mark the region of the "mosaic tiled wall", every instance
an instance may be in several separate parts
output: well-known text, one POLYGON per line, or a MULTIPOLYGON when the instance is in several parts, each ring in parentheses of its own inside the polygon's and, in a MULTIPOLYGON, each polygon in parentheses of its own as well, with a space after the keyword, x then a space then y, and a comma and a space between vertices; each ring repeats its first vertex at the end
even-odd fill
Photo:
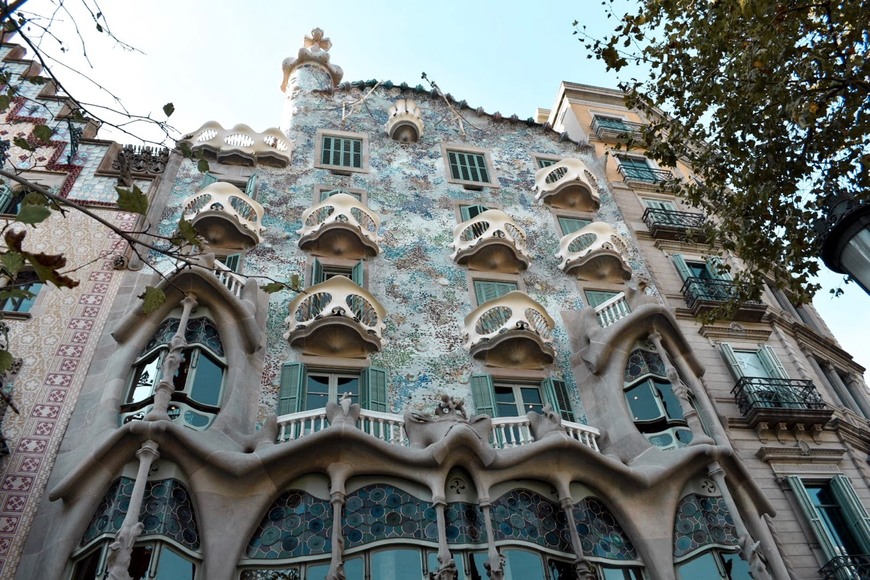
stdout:
MULTIPOLYGON (((308 256, 297 247, 302 212, 313 205, 315 186, 359 188, 367 192, 368 206, 381 217, 381 254, 367 263, 368 288, 388 311, 382 351, 372 356, 372 364, 388 369, 391 411, 400 412, 407 407, 429 412, 437 395, 443 393, 464 398, 473 409, 468 382, 470 374, 484 370, 463 348, 464 317, 475 307, 468 290, 467 269, 450 259, 457 202, 490 204, 501 208, 525 230, 532 261, 528 270, 520 275, 528 294, 546 308, 557 324, 554 332, 557 360, 549 371, 573 385, 569 362, 570 349, 559 311, 583 307, 583 301, 576 281, 560 271, 555 256, 561 235, 548 208, 534 201, 534 154, 582 158, 604 185, 603 164, 572 143, 564 143, 550 130, 516 121, 498 120, 463 109, 465 136, 443 100, 424 94, 405 95, 397 89, 375 91, 356 113, 341 121, 342 106, 363 97, 359 88, 331 93, 302 93, 289 135, 294 144, 291 164, 285 169, 259 168, 259 201, 265 206, 265 241, 244 257, 243 272, 287 280, 291 274, 303 274, 308 256), (318 129, 358 132, 369 136, 371 172, 344 176, 313 168, 318 129), (441 143, 465 144, 489 151, 499 186, 472 192, 447 182, 441 143), (383 128, 390 103, 403 95, 418 99, 426 124, 421 142, 403 146, 389 139, 383 128)), ((268 344, 259 419, 274 411, 279 367, 297 356, 283 338, 291 293, 283 292, 272 296, 268 327, 268 344)), ((197 190, 203 177, 190 162, 182 165, 160 225, 161 233, 171 233, 181 213, 182 201, 197 190)), ((626 240, 632 239, 608 190, 600 190, 602 203, 596 219, 611 223, 626 240)), ((638 275, 647 274, 636 246, 630 241, 631 266, 638 275)), ((572 399, 579 421, 585 418, 576 393, 572 399)))
POLYGON ((674 557, 678 558, 688 555, 704 546, 713 545, 725 547, 737 546, 739 542, 733 520, 722 497, 710 497, 691 494, 684 497, 678 505, 675 523, 674 538, 674 557))

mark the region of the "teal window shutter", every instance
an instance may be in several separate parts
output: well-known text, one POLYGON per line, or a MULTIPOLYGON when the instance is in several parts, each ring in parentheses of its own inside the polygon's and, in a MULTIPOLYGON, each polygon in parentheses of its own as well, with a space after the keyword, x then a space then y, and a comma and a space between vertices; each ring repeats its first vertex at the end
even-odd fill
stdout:
POLYGON ((358 139, 324 136, 322 142, 321 163, 325 165, 329 165, 358 168, 362 168, 362 140, 358 139))
POLYGON ((280 378, 278 401, 278 416, 298 412, 304 408, 305 388, 305 366, 301 363, 287 363, 282 366, 280 378))
POLYGON ((538 158, 537 161, 538 168, 542 168, 551 166, 557 163, 557 161, 552 159, 546 159, 538 158))
POLYGON ((257 196, 257 191, 258 175, 256 174, 252 174, 247 181, 245 189, 245 194, 251 199, 255 200, 257 196))
POLYGON ((470 383, 476 414, 485 414, 491 417, 497 416, 495 412, 494 398, 494 389, 491 375, 487 374, 477 374, 471 376, 470 383))
POLYGON ((691 270, 685 261, 685 260, 681 254, 672 254, 671 258, 679 274, 684 281, 689 278, 694 276, 691 270))
POLYGON ((518 289, 517 284, 513 282, 501 282, 478 280, 474 280, 474 286, 477 303, 479 305, 502 296, 510 292, 518 289))
POLYGON ((770 346, 764 344, 759 347, 757 354, 759 359, 771 378, 789 379, 789 377, 774 351, 770 346))
POLYGON ((854 535, 865 554, 870 554, 870 517, 857 495, 849 479, 841 475, 834 475, 829 483, 835 498, 843 510, 847 525, 854 535))
POLYGON ((586 290, 585 293, 587 299, 588 305, 594 308, 616 296, 619 292, 614 291, 586 290))
POLYGON ((448 151, 448 160, 452 178, 456 180, 489 183, 489 178, 484 155, 452 151, 448 151))
POLYGON ((366 409, 379 412, 388 412, 387 399, 387 375, 386 370, 376 367, 368 367, 362 371, 360 378, 360 398, 361 406, 366 409))
POLYGON ((321 163, 325 165, 331 165, 338 164, 333 162, 334 149, 333 151, 335 139, 332 137, 324 136, 322 142, 321 163))
POLYGON ((720 350, 727 363, 728 363, 732 373, 736 379, 741 379, 744 375, 743 371, 738 361, 733 349, 730 344, 722 343, 720 346, 720 350))
POLYGON ((10 214, 14 213, 14 206, 12 190, 7 184, 0 184, 0 213, 5 214, 10 214))
POLYGON ((308 286, 313 286, 325 281, 324 273, 322 265, 318 259, 314 258, 312 265, 312 269, 311 284, 308 286))
POLYGON ((820 515, 813 504, 800 478, 796 476, 787 476, 787 480, 796 498, 803 513, 814 532, 825 555, 827 560, 839 555, 832 540, 825 524, 822 520, 820 515))
POLYGON ((234 272, 238 273, 239 271, 241 254, 235 253, 219 259, 225 266, 234 272))
POLYGON ((200 190, 218 181, 218 178, 214 175, 208 172, 203 174, 202 180, 200 186, 200 190))
POLYGON ((460 206, 460 214, 462 222, 467 221, 490 209, 482 205, 476 204, 477 205, 464 206, 460 206))
POLYGON ((559 379, 547 378, 541 384, 547 400, 551 405, 561 416, 563 420, 575 422, 575 416, 571 408, 570 397, 565 382, 559 379))
POLYGON ((558 216, 558 221, 564 236, 578 231, 591 223, 590 220, 564 216, 558 216))
POLYGON ((323 201, 330 197, 339 193, 349 195, 355 198, 361 202, 362 198, 361 194, 359 193, 348 191, 341 189, 324 190, 326 189, 320 191, 319 197, 319 201, 323 201))
POLYGON ((362 288, 364 285, 364 263, 361 259, 351 270, 351 280, 362 288))
POLYGON ((665 200, 643 199, 642 201, 646 207, 653 209, 660 209, 670 211, 675 211, 676 208, 673 202, 665 200))
POLYGON ((715 279, 729 281, 733 279, 729 271, 721 270, 723 262, 718 256, 712 256, 706 262, 707 268, 711 276, 715 279))

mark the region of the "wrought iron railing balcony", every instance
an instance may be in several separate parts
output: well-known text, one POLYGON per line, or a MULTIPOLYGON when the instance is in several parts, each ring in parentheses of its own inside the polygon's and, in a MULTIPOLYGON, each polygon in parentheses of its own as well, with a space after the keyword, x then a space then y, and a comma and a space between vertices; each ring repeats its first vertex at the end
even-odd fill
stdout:
POLYGON ((553 361, 554 351, 551 333, 555 324, 544 308, 522 291, 513 291, 481 305, 465 317, 465 346, 475 358, 484 358, 490 366, 532 368, 541 368, 553 361))
POLYGON ((365 289, 343 276, 335 276, 298 294, 289 304, 290 315, 284 320, 288 329, 284 336, 292 345, 302 347, 303 353, 325 356, 331 355, 351 357, 364 357, 370 352, 379 350, 386 312, 379 302, 365 289))
POLYGON ((234 185, 226 182, 214 182, 183 201, 183 215, 206 240, 217 247, 229 249, 248 249, 260 243, 264 210, 260 204, 249 197, 234 185))
POLYGON ((303 227, 297 232, 301 235, 299 243, 301 249, 315 252, 320 255, 326 255, 355 259, 375 256, 379 253, 378 238, 378 229, 381 221, 378 215, 364 205, 354 197, 345 193, 334 193, 302 214, 303 227))
POLYGON ((499 210, 487 210, 470 219, 458 224, 454 229, 454 240, 450 247, 455 248, 451 257, 458 263, 467 265, 472 269, 515 273, 526 269, 531 261, 526 246, 526 236, 522 229, 506 214, 499 210))
POLYGON ((653 237, 659 239, 680 239, 693 238, 697 241, 701 242, 706 240, 704 229, 706 222, 706 218, 703 214, 658 208, 647 208, 642 216, 643 220, 653 237))
POLYGON ((735 385, 732 391, 741 413, 746 415, 753 409, 801 409, 812 410, 823 409, 827 407, 811 380, 756 377, 742 377, 735 385))
POLYGON ((600 206, 600 200, 595 179, 582 160, 570 158, 561 160, 557 163, 538 169, 535 174, 535 186, 536 194, 535 199, 555 208, 583 211, 596 211, 600 206))
POLYGON ((823 580, 865 580, 870 577, 870 555, 847 555, 834 557, 824 566, 819 570, 819 574, 822 576, 823 580))
POLYGON ((630 137, 637 140, 641 135, 644 125, 640 123, 621 120, 619 119, 594 116, 592 126, 593 131, 599 139, 608 140, 630 137))
POLYGON ((560 250, 555 256, 562 260, 559 267, 566 274, 574 275, 585 280, 594 280, 618 283, 630 279, 632 271, 628 263, 628 245, 613 227, 604 222, 594 222, 563 237, 560 242, 560 250))
MULTIPOLYGON (((681 290, 687 305, 695 316, 723 306, 737 297, 739 288, 733 282, 726 280, 694 277, 686 278, 681 290)), ((759 321, 765 313, 767 308, 763 303, 755 301, 740 301, 732 313, 732 319, 740 321, 759 321)))
POLYGON ((640 167, 623 163, 618 165, 618 172, 626 182, 649 185, 662 183, 674 178, 671 170, 657 169, 650 167, 640 167))

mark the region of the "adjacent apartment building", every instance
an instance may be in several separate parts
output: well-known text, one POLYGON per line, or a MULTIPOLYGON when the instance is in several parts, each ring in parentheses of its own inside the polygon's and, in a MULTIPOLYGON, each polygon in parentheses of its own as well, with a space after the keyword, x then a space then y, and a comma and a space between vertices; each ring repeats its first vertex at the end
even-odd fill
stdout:
MULTIPOLYGON (((64 252, 80 284, 72 290, 50 289, 25 270, 3 284, 28 284, 35 297, 3 302, 4 333, 19 364, 4 377, 6 454, 0 466, 0 577, 23 579, 157 578, 161 580, 370 579, 857 579, 870 577, 870 422, 870 400, 860 367, 842 350, 816 312, 772 288, 724 321, 702 316, 730 298, 740 257, 718 252, 705 239, 704 216, 686 207, 663 186, 671 176, 692 179, 690 167, 658 167, 640 151, 615 147, 644 123, 617 91, 564 82, 552 107, 526 120, 483 111, 439 90, 384 81, 345 83, 321 30, 314 30, 297 54, 282 62, 285 103, 278 127, 262 131, 207 122, 179 142, 210 163, 206 173, 176 151, 132 148, 94 139, 94 130, 52 86, 27 82, 39 72, 17 46, 2 46, 3 68, 21 88, 3 115, 2 139, 30 138, 34 152, 10 145, 5 163, 127 233, 172 236, 182 216, 199 233, 204 244, 180 260, 131 248, 119 234, 75 210, 28 229, 28 251, 64 252), (118 184, 148 193, 147 215, 119 211, 115 203, 118 184), (163 289, 167 301, 147 315, 140 297, 148 286, 163 289), (260 285, 297 276, 298 291, 263 292, 260 285), (55 131, 50 142, 34 140, 31 127, 45 123, 55 131)), ((25 189, 8 180, 2 192, 6 227, 11 229, 25 189)))

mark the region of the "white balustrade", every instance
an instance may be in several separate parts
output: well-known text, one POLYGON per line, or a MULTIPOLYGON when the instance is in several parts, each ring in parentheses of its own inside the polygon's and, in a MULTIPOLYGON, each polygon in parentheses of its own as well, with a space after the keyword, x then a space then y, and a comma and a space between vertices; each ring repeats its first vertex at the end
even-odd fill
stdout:
POLYGON ((530 420, 524 416, 522 417, 512 417, 494 418, 492 421, 492 429, 490 437, 490 444, 498 448, 511 448, 528 444, 534 441, 530 428, 530 420))
POLYGON ((213 273, 223 285, 229 289, 231 293, 237 297, 241 297, 241 292, 246 282, 245 278, 237 274, 225 265, 219 261, 214 261, 213 273))
POLYGON ((606 327, 629 315, 631 311, 625 293, 621 292, 611 298, 595 307, 596 316, 601 326, 606 327))
POLYGON ((278 442, 295 440, 322 430, 327 428, 329 424, 324 408, 312 410, 285 415, 278 418, 278 425, 279 429, 278 442))
POLYGON ((574 439, 596 451, 599 451, 597 440, 600 435, 600 431, 593 427, 569 421, 562 420, 562 425, 568 436, 574 439))
POLYGON ((388 443, 404 446, 408 446, 409 442, 404 429, 404 421, 402 416, 388 413, 372 411, 364 409, 360 411, 360 416, 357 425, 358 428, 372 436, 382 440, 388 443))

